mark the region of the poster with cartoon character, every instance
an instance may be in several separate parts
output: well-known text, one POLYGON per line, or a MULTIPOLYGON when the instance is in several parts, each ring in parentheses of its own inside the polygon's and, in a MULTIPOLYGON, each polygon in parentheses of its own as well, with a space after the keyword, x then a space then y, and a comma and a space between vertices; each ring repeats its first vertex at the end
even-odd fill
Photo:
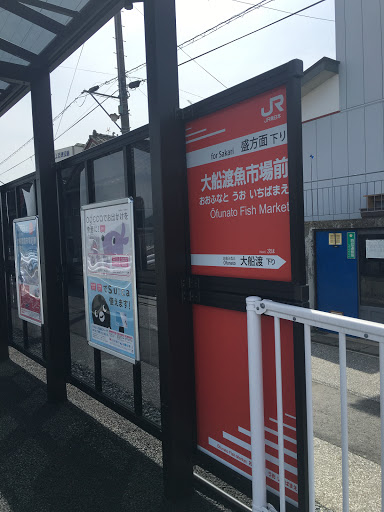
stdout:
POLYGON ((43 313, 41 293, 40 260, 39 249, 38 226, 37 217, 28 217, 21 219, 15 219, 13 222, 14 240, 15 262, 16 284, 18 304, 18 314, 21 319, 40 326, 43 322, 43 313))
POLYGON ((132 199, 121 200, 89 205, 82 207, 82 231, 84 279, 88 341, 91 346, 112 354, 123 359, 133 362, 139 359, 137 310, 134 247, 133 206, 132 199))

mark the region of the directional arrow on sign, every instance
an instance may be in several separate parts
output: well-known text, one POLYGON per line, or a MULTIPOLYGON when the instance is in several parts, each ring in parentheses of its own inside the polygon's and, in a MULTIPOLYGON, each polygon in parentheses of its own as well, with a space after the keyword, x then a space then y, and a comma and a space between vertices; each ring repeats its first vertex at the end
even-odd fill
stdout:
POLYGON ((191 254, 191 264, 194 266, 223 267, 230 268, 261 269, 279 270, 286 262, 284 259, 277 255, 223 255, 201 254, 191 254))

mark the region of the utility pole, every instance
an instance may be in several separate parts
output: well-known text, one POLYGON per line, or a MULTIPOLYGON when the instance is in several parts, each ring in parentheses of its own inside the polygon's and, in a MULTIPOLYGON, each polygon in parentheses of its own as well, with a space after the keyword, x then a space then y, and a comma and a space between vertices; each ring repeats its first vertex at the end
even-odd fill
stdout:
POLYGON ((128 94, 127 90, 125 69, 124 50, 122 27, 121 12, 119 12, 114 16, 115 26, 116 47, 117 61, 119 92, 120 103, 119 108, 119 113, 121 120, 121 130, 123 134, 130 131, 128 103, 128 94))

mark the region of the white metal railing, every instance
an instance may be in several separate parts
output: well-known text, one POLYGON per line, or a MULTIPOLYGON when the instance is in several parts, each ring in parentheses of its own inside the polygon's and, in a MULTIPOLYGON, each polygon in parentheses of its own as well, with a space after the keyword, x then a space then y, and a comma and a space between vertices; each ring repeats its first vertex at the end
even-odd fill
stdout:
MULTIPOLYGON (((304 325, 307 416, 309 503, 309 512, 315 512, 314 451, 312 394, 311 345, 311 326, 317 327, 337 332, 339 337, 340 390, 341 414, 343 512, 349 512, 348 426, 347 403, 346 334, 379 342, 380 386, 381 446, 384 446, 384 325, 376 323, 265 300, 258 297, 247 297, 247 308, 249 374, 252 466, 253 512, 261 512, 275 509, 267 504, 266 491, 263 391, 261 315, 274 316, 275 341, 276 391, 277 404, 280 512, 286 512, 283 423, 283 404, 281 358, 280 320, 286 320, 304 325)), ((384 512, 384 448, 381 448, 381 482, 382 500, 381 511, 384 512)))

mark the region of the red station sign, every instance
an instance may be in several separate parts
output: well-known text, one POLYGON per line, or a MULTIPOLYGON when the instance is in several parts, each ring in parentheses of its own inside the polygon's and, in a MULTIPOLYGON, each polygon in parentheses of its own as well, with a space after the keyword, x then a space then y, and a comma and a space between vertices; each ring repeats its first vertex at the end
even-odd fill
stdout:
POLYGON ((291 261, 289 207, 286 93, 285 86, 273 90, 190 122, 186 126, 186 133, 192 273, 200 275, 251 278, 278 281, 291 281, 291 261))
MULTIPOLYGON (((197 437, 198 449, 228 467, 250 479, 252 475, 248 371, 247 326, 245 313, 198 305, 194 305, 195 361, 197 428, 197 437)), ((295 392, 293 341, 292 322, 281 321, 282 371, 284 414, 284 447, 286 500, 294 506, 298 507, 298 483, 295 392)), ((273 494, 278 494, 279 484, 276 385, 273 317, 262 317, 262 345, 265 433, 266 469, 267 487, 273 494)))
MULTIPOLYGON (((187 123, 186 130, 191 260, 192 275, 230 277, 292 282, 288 158, 288 145, 286 87, 282 86, 187 123)), ((250 479, 252 473, 248 376, 247 326, 245 313, 201 305, 193 305, 194 327, 197 433, 198 449, 226 466, 250 479)), ((298 507, 298 482, 293 330, 291 322, 281 321, 284 422, 285 497, 291 505, 298 507)), ((274 329, 272 318, 262 317, 265 439, 267 488, 274 494, 279 493, 279 482, 274 329)))

